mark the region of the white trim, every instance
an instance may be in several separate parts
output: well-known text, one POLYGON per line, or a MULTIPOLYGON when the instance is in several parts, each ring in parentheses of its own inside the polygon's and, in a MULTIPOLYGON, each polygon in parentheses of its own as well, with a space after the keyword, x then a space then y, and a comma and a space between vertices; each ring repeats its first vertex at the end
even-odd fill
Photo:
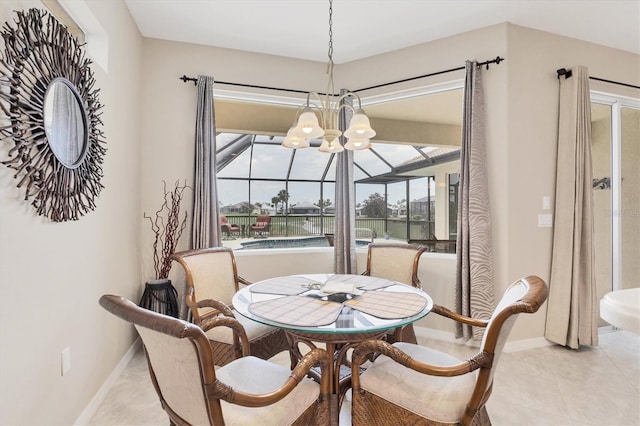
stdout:
POLYGON ((85 2, 74 0, 58 0, 58 3, 75 22, 85 34, 86 38, 86 51, 88 55, 106 73, 108 72, 109 58, 109 36, 97 18, 93 13, 85 2))
POLYGON ((74 426, 79 426, 88 425, 102 403, 105 399, 109 391, 133 358, 134 356, 141 346, 141 339, 138 337, 134 342, 129 349, 118 363, 115 368, 105 381, 74 423, 74 426))
POLYGON ((555 343, 549 341, 543 337, 534 338, 518 340, 506 343, 504 349, 504 353, 511 352, 517 352, 525 350, 534 349, 551 346, 555 346, 555 343))
POLYGON ((361 97, 363 107, 391 102, 421 96, 461 89, 464 88, 464 79, 455 79, 440 83, 433 84, 390 92, 378 95, 373 95, 368 97, 364 96, 361 97))
POLYGON ((622 206, 622 139, 621 116, 621 102, 616 100, 611 106, 610 114, 611 122, 611 198, 611 211, 612 263, 612 289, 613 291, 622 289, 622 224, 621 208, 622 206))
POLYGON ((612 105, 613 103, 618 102, 624 107, 640 108, 640 99, 627 96, 617 95, 600 91, 591 90, 590 93, 591 102, 602 104, 612 105))
MULTIPOLYGON (((480 342, 471 340, 467 341, 456 339, 454 333, 418 326, 414 326, 414 330, 417 336, 434 339, 451 343, 472 347, 479 348, 480 342)), ((504 352, 517 352, 525 350, 540 348, 555 345, 543 337, 533 338, 513 341, 505 343, 504 352)))
MULTIPOLYGON (((445 82, 433 84, 390 92, 378 95, 366 96, 361 96, 361 104, 363 108, 367 106, 382 104, 399 100, 409 99, 409 98, 460 89, 464 87, 464 79, 456 79, 445 82)), ((214 82, 214 97, 222 99, 279 105, 300 107, 305 101, 306 95, 301 93, 297 95, 277 95, 266 93, 260 93, 252 92, 249 90, 254 90, 258 91, 271 89, 257 89, 247 88, 246 90, 236 89, 217 89, 214 82)))

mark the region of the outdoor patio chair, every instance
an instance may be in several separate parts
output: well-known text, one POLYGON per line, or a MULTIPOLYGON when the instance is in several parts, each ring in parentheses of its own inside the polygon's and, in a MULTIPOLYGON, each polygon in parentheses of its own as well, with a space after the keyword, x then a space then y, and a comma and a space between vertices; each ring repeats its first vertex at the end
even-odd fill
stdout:
POLYGON ((545 282, 535 275, 518 280, 509 287, 488 322, 466 317, 434 304, 432 312, 464 324, 486 328, 478 353, 464 361, 445 353, 422 346, 401 342, 393 344, 379 340, 368 340, 358 345, 352 356, 352 422, 354 426, 365 425, 409 424, 414 425, 491 425, 485 405, 491 393, 495 369, 510 331, 519 313, 535 313, 547 298, 548 288, 545 282), (360 372, 360 365, 377 354, 381 354, 364 372, 360 372))
MULTIPOLYGON (((372 243, 368 246, 367 266, 362 275, 365 275, 387 279, 410 285, 417 288, 421 288, 421 283, 418 277, 418 270, 420 257, 425 252, 427 248, 423 246, 411 244, 398 244, 372 243)), ((412 325, 410 324, 404 327, 393 330, 387 334, 387 341, 391 343, 398 341, 402 341, 412 343, 417 343, 417 339, 412 325)))
POLYGON ((226 247, 214 247, 184 251, 175 253, 170 257, 181 264, 186 274, 186 287, 185 302, 191 311, 193 322, 200 326, 206 321, 219 315, 237 319, 242 328, 240 338, 229 330, 222 328, 210 329, 206 333, 209 338, 214 355, 214 359, 217 365, 225 365, 238 357, 245 348, 241 345, 243 333, 249 343, 248 353, 267 360, 276 354, 289 349, 284 331, 280 329, 255 322, 241 315, 236 315, 232 305, 232 297, 239 289, 240 284, 247 285, 251 283, 238 275, 233 249, 226 247))
POLYGON ((250 231, 254 233, 254 238, 266 238, 265 233, 269 233, 270 227, 271 217, 267 215, 262 215, 257 217, 256 222, 250 226, 250 231))
POLYGON ((99 302, 102 307, 116 316, 133 324, 142 339, 151 380, 171 425, 221 425, 225 424, 322 425, 329 424, 330 411, 329 402, 329 392, 330 386, 326 352, 321 349, 315 349, 306 354, 293 370, 252 356, 243 356, 220 368, 214 368, 215 358, 205 333, 215 328, 229 328, 242 335, 242 327, 235 319, 222 317, 211 318, 201 324, 202 328, 190 323, 141 308, 125 298, 112 295, 103 295, 99 302), (314 365, 320 365, 322 372, 320 384, 306 376, 314 365))
POLYGON ((229 223, 227 217, 223 215, 220 215, 220 222, 221 230, 225 235, 225 239, 235 239, 240 233, 241 229, 237 224, 233 224, 229 223))

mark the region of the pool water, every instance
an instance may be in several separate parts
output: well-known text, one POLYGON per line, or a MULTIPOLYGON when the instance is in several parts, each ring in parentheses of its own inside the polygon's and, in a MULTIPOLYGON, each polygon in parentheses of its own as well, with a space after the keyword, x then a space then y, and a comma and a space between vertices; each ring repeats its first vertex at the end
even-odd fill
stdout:
MULTIPOLYGON (((318 237, 309 237, 290 239, 270 239, 272 238, 239 243, 242 245, 242 249, 260 249, 283 248, 315 247, 329 247, 328 240, 323 236, 318 237)), ((356 240, 356 248, 365 247, 371 243, 365 240, 356 240)))

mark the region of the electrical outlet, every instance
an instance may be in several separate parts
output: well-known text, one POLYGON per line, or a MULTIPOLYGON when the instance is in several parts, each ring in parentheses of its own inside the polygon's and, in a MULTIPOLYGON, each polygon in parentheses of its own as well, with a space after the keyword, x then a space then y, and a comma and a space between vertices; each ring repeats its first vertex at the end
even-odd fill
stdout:
POLYGON ((61 375, 63 376, 67 374, 70 370, 71 368, 71 356, 70 347, 67 347, 62 351, 61 356, 61 375))
POLYGON ((552 214, 539 214, 538 217, 538 227, 543 228, 548 228, 552 227, 553 223, 553 218, 552 214))

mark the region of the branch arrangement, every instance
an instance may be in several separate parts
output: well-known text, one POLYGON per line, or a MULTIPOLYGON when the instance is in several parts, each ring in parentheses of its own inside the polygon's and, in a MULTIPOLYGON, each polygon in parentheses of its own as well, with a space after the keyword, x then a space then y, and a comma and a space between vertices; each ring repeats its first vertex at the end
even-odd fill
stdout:
POLYGON ((167 279, 171 266, 171 261, 170 257, 174 252, 182 233, 186 226, 187 212, 185 212, 181 220, 181 203, 185 189, 189 188, 186 183, 182 184, 177 180, 172 191, 167 191, 167 184, 163 179, 164 193, 164 201, 153 217, 144 213, 144 218, 148 219, 151 225, 151 229, 154 234, 153 253, 154 267, 156 275, 156 279, 167 279))

